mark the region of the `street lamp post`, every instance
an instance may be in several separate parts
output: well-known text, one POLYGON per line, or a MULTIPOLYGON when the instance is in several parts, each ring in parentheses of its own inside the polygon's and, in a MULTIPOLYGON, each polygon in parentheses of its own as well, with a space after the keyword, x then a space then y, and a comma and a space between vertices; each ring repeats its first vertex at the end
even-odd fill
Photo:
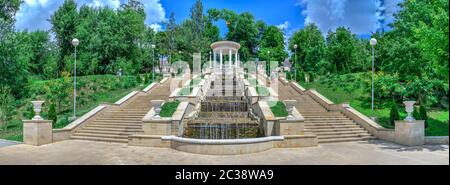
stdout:
POLYGON ((270 59, 271 61, 270 55, 270 51, 271 50, 267 51, 268 55, 268 60, 266 66, 266 75, 269 75, 270 73, 270 59))
POLYGON ((370 44, 372 48, 372 87, 371 102, 372 116, 372 120, 375 120, 374 109, 374 74, 375 70, 374 65, 374 47, 377 43, 377 40, 374 38, 373 37, 370 41, 370 44))
POLYGON ((74 105, 73 115, 72 119, 74 120, 76 117, 76 62, 77 48, 78 44, 79 46, 80 41, 78 39, 74 38, 71 43, 72 43, 72 44, 75 48, 74 57, 75 55, 74 66, 74 97, 73 102, 74 100, 73 107, 74 105))
POLYGON ((152 82, 155 82, 155 71, 154 62, 155 64, 154 57, 154 51, 156 46, 154 45, 156 44, 152 44, 151 46, 153 54, 152 52, 152 82))
POLYGON ((294 78, 296 82, 297 80, 297 71, 296 66, 297 64, 296 59, 297 61, 296 55, 296 51, 298 46, 296 43, 294 46, 294 67, 293 65, 294 69, 294 78))
POLYGON ((259 60, 258 55, 259 51, 259 47, 257 46, 258 47, 254 48, 254 53, 256 53, 256 62, 255 60, 256 66, 256 86, 258 85, 258 81, 259 77, 258 79, 259 73, 258 69, 259 67, 259 60))

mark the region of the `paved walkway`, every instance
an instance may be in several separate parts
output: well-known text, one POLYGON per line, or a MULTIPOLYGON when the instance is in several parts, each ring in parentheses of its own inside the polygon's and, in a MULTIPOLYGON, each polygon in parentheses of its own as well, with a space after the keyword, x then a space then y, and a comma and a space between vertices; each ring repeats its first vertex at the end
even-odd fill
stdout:
POLYGON ((272 149, 268 151, 253 154, 229 156, 216 156, 191 154, 165 148, 136 147, 123 144, 73 140, 70 140, 38 147, 25 145, 22 144, 0 148, 0 165, 3 164, 190 164, 194 165, 203 164, 211 165, 216 164, 236 165, 249 164, 274 165, 279 164, 283 165, 300 164, 372 164, 376 165, 383 164, 408 164, 412 165, 431 164, 436 164, 449 165, 449 149, 448 145, 439 145, 419 147, 405 147, 382 141, 370 141, 341 143, 323 144, 317 147, 289 149, 272 149))
POLYGON ((20 144, 20 142, 6 140, 0 139, 0 148, 4 147, 9 146, 20 144))

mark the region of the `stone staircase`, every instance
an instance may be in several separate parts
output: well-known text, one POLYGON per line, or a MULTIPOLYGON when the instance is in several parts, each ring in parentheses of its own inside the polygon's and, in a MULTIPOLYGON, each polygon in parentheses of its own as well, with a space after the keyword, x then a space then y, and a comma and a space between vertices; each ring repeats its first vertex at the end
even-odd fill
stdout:
POLYGON ((352 120, 340 112, 336 111, 329 111, 327 110, 308 95, 299 93, 290 86, 281 84, 279 88, 279 97, 284 100, 290 99, 291 100, 297 100, 296 107, 305 119, 305 131, 314 133, 318 138, 318 143, 344 142, 365 140, 372 139, 376 139, 370 133, 352 120))
POLYGON ((143 133, 142 126, 142 120, 145 115, 151 108, 151 101, 156 99, 167 100, 170 93, 170 82, 166 82, 163 86, 158 86, 147 93, 141 92, 120 106, 111 106, 105 109, 93 118, 84 123, 82 127, 78 129, 71 135, 71 139, 87 140, 109 142, 128 143, 128 135, 143 133))

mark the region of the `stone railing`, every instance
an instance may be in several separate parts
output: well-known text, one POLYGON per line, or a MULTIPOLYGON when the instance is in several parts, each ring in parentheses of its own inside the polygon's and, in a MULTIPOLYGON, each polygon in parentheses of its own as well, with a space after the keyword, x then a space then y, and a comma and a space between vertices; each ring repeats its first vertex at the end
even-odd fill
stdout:
POLYGON ((156 87, 157 87, 161 84, 165 83, 169 78, 164 78, 159 83, 152 83, 141 91, 133 91, 128 94, 117 101, 113 104, 102 104, 98 106, 82 116, 75 120, 65 127, 61 129, 53 129, 52 131, 53 137, 52 135, 53 141, 54 142, 59 141, 66 140, 70 139, 70 135, 83 125, 83 124, 92 119, 93 119, 103 111, 103 110, 117 107, 122 106, 138 95, 140 93, 147 93, 156 87))
POLYGON ((307 90, 306 93, 307 94, 317 102, 322 105, 322 106, 328 110, 330 110, 330 106, 335 104, 333 102, 325 97, 315 90, 313 89, 309 89, 311 90, 307 90))
POLYGON ((304 133, 304 118, 296 108, 292 106, 292 110, 289 113, 289 117, 277 117, 274 115, 267 102, 263 101, 259 101, 258 104, 253 105, 253 110, 255 110, 255 114, 262 118, 261 122, 264 132, 265 136, 285 136, 306 135, 304 134, 310 135, 314 135, 311 133, 304 133))
POLYGON ((142 120, 143 124, 144 135, 182 135, 184 126, 182 121, 184 117, 189 111, 190 109, 188 108, 189 104, 188 102, 180 102, 177 108, 172 117, 156 117, 156 113, 154 107, 146 114, 142 120))
POLYGON ((53 134, 52 139, 53 137, 53 142, 59 141, 66 140, 70 139, 70 135, 78 128, 84 124, 86 122, 91 119, 105 109, 111 105, 100 105, 98 106, 82 116, 63 128, 61 129, 54 129, 52 130, 53 134))
POLYGON ((303 94, 305 93, 306 89, 302 87, 302 86, 295 82, 292 82, 291 80, 290 85, 293 89, 294 87, 294 91, 295 89, 298 93, 303 94))
POLYGON ((194 105, 200 102, 201 98, 202 92, 200 88, 201 87, 194 87, 189 95, 179 95, 179 92, 184 88, 179 88, 175 89, 171 94, 170 93, 169 100, 175 100, 186 101, 194 105))
POLYGON ((247 90, 247 95, 248 97, 251 101, 252 105, 256 103, 256 102, 263 101, 271 101, 278 100, 278 93, 277 93, 270 87, 264 87, 268 90, 269 94, 267 96, 263 96, 258 94, 255 87, 248 87, 247 90))
POLYGON ((289 85, 289 81, 284 77, 281 77, 279 78, 282 84, 285 85, 289 85))
POLYGON ((380 139, 391 141, 395 141, 394 130, 385 128, 380 125, 358 111, 353 108, 348 104, 336 104, 330 100, 325 97, 314 89, 307 90, 297 83, 295 82, 291 82, 290 85, 297 91, 301 94, 305 94, 305 93, 329 111, 338 111, 342 113, 370 132, 371 134, 380 139))
POLYGON ((133 91, 131 92, 127 95, 116 102, 114 104, 119 106, 123 104, 138 94, 139 94, 139 91, 133 91))
POLYGON ((143 91, 147 93, 148 92, 152 89, 158 84, 156 83, 152 82, 154 83, 151 83, 150 85, 143 89, 143 91))

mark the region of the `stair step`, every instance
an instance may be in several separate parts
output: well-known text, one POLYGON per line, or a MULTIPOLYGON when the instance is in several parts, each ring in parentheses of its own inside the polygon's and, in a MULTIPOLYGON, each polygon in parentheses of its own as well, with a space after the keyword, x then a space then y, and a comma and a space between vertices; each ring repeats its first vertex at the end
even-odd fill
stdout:
POLYGON ((328 119, 333 118, 345 118, 350 119, 346 117, 347 116, 339 115, 318 115, 314 116, 306 115, 301 115, 305 118, 311 119, 322 118, 328 119))
POLYGON ((316 121, 317 120, 326 120, 324 121, 329 120, 351 120, 351 119, 344 117, 305 117, 306 120, 316 121))
POLYGON ((74 136, 78 136, 95 137, 110 138, 119 139, 127 139, 128 137, 128 135, 124 135, 110 134, 91 133, 83 133, 78 132, 74 133, 74 136))
POLYGON ((303 125, 308 126, 326 126, 341 125, 355 125, 355 123, 351 122, 346 122, 334 123, 336 122, 331 123, 327 122, 323 123, 313 123, 305 122, 305 124, 303 125))
POLYGON ((128 143, 128 139, 118 139, 110 138, 94 137, 78 136, 71 136, 71 139, 85 140, 98 141, 109 142, 124 143, 128 143))
POLYGON ((341 135, 350 134, 359 134, 368 133, 368 132, 364 130, 360 130, 358 131, 341 131, 325 132, 318 132, 314 133, 318 136, 321 135, 336 135, 343 134, 341 135))
POLYGON ((119 128, 134 129, 142 129, 142 126, 123 126, 107 125, 98 125, 92 124, 94 125, 88 125, 85 127, 83 128, 119 128))
POLYGON ((320 126, 322 125, 314 126, 305 126, 306 129, 326 129, 341 128, 360 128, 359 125, 358 125, 352 124, 354 125, 330 125, 320 126))
POLYGON ((94 122, 96 121, 92 122, 92 125, 103 125, 118 126, 142 126, 142 124, 132 123, 118 123, 102 122, 94 122))
POLYGON ((367 133, 362 133, 364 134, 348 134, 340 135, 342 134, 332 135, 318 135, 317 138, 320 139, 324 139, 341 138, 347 138, 358 137, 362 137, 371 136, 371 135, 367 133))
POLYGON ((141 119, 146 115, 130 115, 126 114, 122 115, 107 115, 103 114, 102 117, 107 118, 105 117, 109 118, 113 118, 111 119, 118 118, 129 118, 133 119, 134 118, 141 119))
POLYGON ((76 132, 79 133, 84 133, 99 134, 103 134, 120 135, 129 135, 135 133, 143 133, 143 130, 138 131, 134 132, 118 131, 111 131, 97 130, 93 130, 83 129, 76 132))
POLYGON ((100 122, 104 123, 102 122, 115 123, 131 123, 140 124, 142 123, 142 119, 140 120, 120 119, 121 120, 117 119, 105 119, 99 118, 93 121, 94 122, 100 122))
POLYGON ((306 123, 352 123, 352 120, 310 120, 306 119, 305 122, 306 123))
POLYGON ((305 128, 305 131, 309 131, 314 133, 319 132, 327 132, 344 131, 364 131, 364 129, 359 127, 354 127, 356 128, 340 128, 324 129, 311 129, 305 128))
POLYGON ((342 142, 359 141, 367 140, 376 139, 375 137, 371 136, 369 137, 362 137, 346 138, 330 139, 321 139, 317 142, 322 143, 327 143, 342 142))
POLYGON ((309 112, 300 110, 299 112, 303 115, 306 116, 324 116, 322 115, 331 116, 338 116, 343 115, 339 112, 329 112, 325 111, 321 112, 309 112))
POLYGON ((142 128, 136 129, 119 128, 106 128, 98 127, 94 127, 88 128, 90 127, 85 127, 81 129, 80 128, 80 132, 81 130, 86 131, 109 131, 126 132, 139 132, 143 131, 142 128))

